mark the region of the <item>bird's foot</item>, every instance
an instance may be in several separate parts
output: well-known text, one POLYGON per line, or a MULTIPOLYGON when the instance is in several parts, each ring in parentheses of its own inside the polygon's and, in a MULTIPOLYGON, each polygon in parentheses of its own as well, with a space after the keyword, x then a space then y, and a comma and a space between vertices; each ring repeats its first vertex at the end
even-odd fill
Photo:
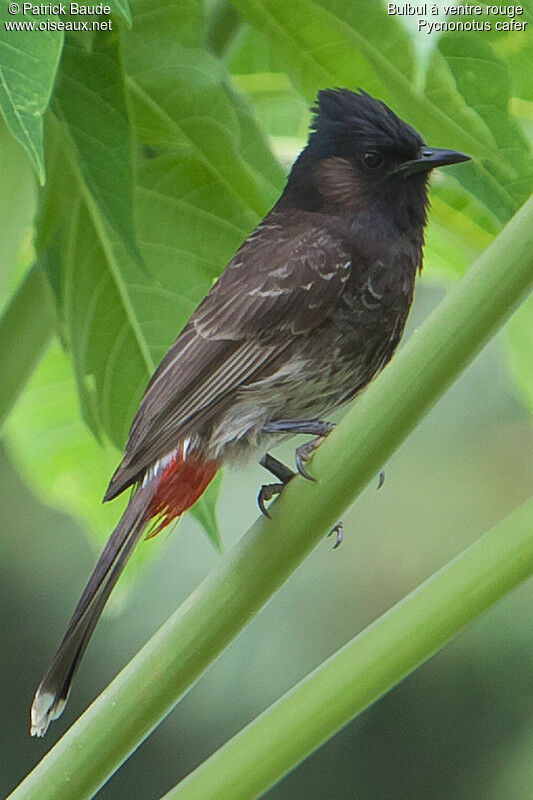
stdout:
POLYGON ((333 546, 333 550, 339 548, 342 543, 344 538, 343 527, 343 523, 339 521, 332 529, 329 533, 328 537, 335 534, 335 542, 333 546))
MULTIPOLYGON (((309 480, 316 480, 306 471, 305 464, 311 455, 335 427, 335 423, 327 422, 318 419, 310 420, 287 420, 283 419, 267 423, 261 430, 265 433, 313 434, 316 438, 309 442, 302 445, 296 449, 295 458, 298 472, 305 478, 309 480)), ((270 462, 276 460, 267 455, 260 463, 286 483, 285 476, 270 466, 270 462)), ((291 471, 288 470, 290 477, 292 477, 291 471)))
POLYGON ((378 483, 377 490, 381 489, 385 482, 385 471, 381 470, 378 477, 378 483))
POLYGON ((325 427, 327 424, 327 429, 314 439, 301 445, 296 449, 295 454, 296 467, 300 475, 305 478, 312 481, 316 481, 316 478, 309 474, 306 468, 306 463, 314 452, 327 437, 334 427, 334 424, 324 423, 325 427))
POLYGON ((284 489, 285 483, 279 482, 281 483, 275 483, 263 485, 262 486, 259 492, 257 501, 260 511, 266 518, 270 519, 271 516, 266 507, 265 503, 281 493, 284 489))

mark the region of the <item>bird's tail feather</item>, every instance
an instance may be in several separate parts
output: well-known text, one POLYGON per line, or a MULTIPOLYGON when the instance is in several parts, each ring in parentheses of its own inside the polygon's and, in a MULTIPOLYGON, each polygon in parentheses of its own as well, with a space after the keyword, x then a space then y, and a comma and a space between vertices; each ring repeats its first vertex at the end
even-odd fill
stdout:
POLYGON ((153 495, 153 487, 149 484, 137 489, 106 545, 76 607, 65 635, 50 667, 37 689, 31 709, 31 735, 44 736, 50 722, 60 716, 67 700, 72 680, 98 619, 109 596, 142 534, 149 517, 148 509, 153 495))
POLYGON ((218 462, 206 461, 196 450, 188 451, 182 443, 172 455, 146 474, 145 479, 137 488, 105 547, 74 611, 66 632, 53 661, 36 692, 31 710, 31 735, 44 736, 51 721, 60 716, 66 703, 73 678, 98 620, 111 592, 148 523, 153 520, 148 536, 156 534, 190 507, 201 495, 218 470, 218 462))

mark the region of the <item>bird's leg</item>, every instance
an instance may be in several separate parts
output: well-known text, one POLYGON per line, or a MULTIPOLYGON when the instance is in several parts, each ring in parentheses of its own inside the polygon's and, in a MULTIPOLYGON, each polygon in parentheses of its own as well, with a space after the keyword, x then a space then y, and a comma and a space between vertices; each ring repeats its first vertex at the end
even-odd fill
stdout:
POLYGON ((267 453, 260 461, 259 463, 279 480, 284 484, 288 483, 295 475, 296 473, 277 459, 267 453))
POLYGON ((281 493, 285 485, 297 474, 277 459, 267 453, 260 461, 259 463, 275 476, 279 479, 279 483, 266 484, 261 486, 258 497, 258 504, 260 509, 264 516, 271 518, 265 505, 266 501, 267 502, 275 496, 281 493))
MULTIPOLYGON (((315 434, 316 438, 296 449, 296 461, 298 472, 304 477, 311 480, 316 480, 305 471, 304 464, 311 454, 335 427, 334 423, 330 423, 319 420, 280 420, 266 425, 262 430, 267 433, 315 434)), ((282 482, 262 486, 258 498, 259 508, 266 517, 271 518, 264 503, 276 495, 281 493, 286 484, 294 477, 296 473, 268 453, 261 459, 260 464, 278 478, 282 482)), ((343 525, 340 521, 330 532, 328 536, 335 534, 335 542, 332 549, 337 549, 343 541, 343 525)))
POLYGON ((296 449, 296 464, 298 472, 305 478, 309 480, 316 480, 306 471, 305 464, 311 455, 335 427, 335 423, 325 422, 321 420, 278 420, 266 424, 262 430, 266 433, 276 433, 309 434, 315 436, 316 438, 302 445, 296 449))

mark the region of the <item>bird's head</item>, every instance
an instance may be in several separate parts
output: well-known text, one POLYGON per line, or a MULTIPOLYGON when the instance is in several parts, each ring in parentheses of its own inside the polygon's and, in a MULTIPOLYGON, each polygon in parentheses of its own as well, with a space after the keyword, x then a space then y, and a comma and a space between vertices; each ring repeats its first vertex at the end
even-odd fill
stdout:
POLYGON ((362 90, 356 93, 346 89, 328 89, 319 92, 312 122, 308 145, 293 166, 284 197, 299 207, 311 210, 343 210, 355 212, 363 208, 387 214, 400 228, 419 227, 424 225, 427 203, 427 184, 430 171, 436 167, 468 160, 468 156, 452 150, 428 147, 419 133, 395 114, 389 107, 362 90))

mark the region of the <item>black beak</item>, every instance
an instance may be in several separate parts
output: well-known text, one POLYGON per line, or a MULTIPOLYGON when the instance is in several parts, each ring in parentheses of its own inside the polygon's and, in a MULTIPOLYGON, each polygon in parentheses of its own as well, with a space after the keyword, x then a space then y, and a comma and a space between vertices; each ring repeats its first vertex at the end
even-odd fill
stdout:
POLYGON ((395 173, 407 176, 420 172, 426 172, 438 167, 462 162, 470 160, 470 156, 457 151, 439 148, 432 148, 424 146, 418 159, 412 160, 404 163, 394 170, 395 173))

